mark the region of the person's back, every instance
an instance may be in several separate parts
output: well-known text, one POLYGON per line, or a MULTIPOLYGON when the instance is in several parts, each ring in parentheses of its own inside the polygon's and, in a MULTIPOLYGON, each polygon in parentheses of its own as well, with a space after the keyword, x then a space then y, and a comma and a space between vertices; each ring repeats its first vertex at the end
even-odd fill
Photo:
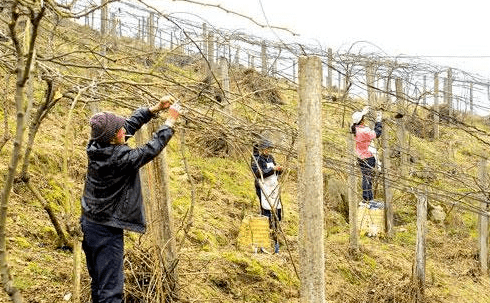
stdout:
POLYGON ((127 119, 108 112, 97 113, 90 119, 91 129, 91 138, 86 148, 88 160, 86 179, 83 195, 81 200, 82 210, 80 221, 83 233, 82 247, 85 253, 87 268, 91 278, 91 292, 93 302, 122 302, 124 283, 123 256, 124 252, 124 244, 123 229, 144 233, 146 227, 139 172, 139 168, 153 159, 161 152, 174 133, 172 127, 179 114, 180 106, 172 105, 169 110, 170 114, 165 123, 153 136, 151 140, 144 145, 134 149, 125 144, 126 136, 131 136, 160 111, 170 106, 171 97, 167 97, 151 108, 141 108, 135 111, 131 117, 127 119))
POLYGON ((363 159, 368 158, 373 156, 369 149, 372 140, 376 138, 376 134, 375 131, 364 125, 360 125, 356 127, 355 142, 356 142, 355 149, 358 158, 363 159))

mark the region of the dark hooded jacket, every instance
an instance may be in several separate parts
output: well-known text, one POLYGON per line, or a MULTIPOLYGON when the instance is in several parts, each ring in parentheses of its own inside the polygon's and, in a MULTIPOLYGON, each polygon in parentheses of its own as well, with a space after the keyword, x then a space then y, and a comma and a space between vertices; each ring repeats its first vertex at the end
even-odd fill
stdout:
MULTIPOLYGON (((174 133, 173 129, 163 125, 159 130, 154 133, 152 139, 144 145, 133 149, 125 144, 121 145, 107 144, 90 140, 86 149, 88 158, 88 166, 85 186, 82 201, 82 216, 93 222, 108 226, 144 233, 146 229, 145 215, 139 173, 139 169, 158 155, 164 148, 174 133)), ((124 125, 127 135, 132 135, 151 119, 152 115, 148 108, 140 108, 135 111, 131 117, 127 119, 124 125)))

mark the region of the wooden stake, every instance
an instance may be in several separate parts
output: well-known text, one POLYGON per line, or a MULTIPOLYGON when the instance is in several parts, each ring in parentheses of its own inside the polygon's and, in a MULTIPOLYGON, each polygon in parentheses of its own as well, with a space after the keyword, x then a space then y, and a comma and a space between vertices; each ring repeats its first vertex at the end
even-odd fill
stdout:
MULTIPOLYGON (((358 216, 357 181, 355 171, 358 167, 357 162, 357 156, 347 157, 348 167, 349 165, 347 186, 349 187, 347 189, 349 208, 349 229, 350 233, 349 242, 350 245, 349 250, 352 255, 356 255, 359 250, 358 237, 358 216)), ((354 151, 355 140, 353 134, 349 133, 347 138, 348 146, 348 155, 352 155, 354 151)))
POLYGON ((488 177, 486 168, 487 164, 487 159, 481 159, 479 165, 479 181, 481 187, 483 191, 482 197, 481 208, 484 214, 479 214, 479 257, 480 267, 482 274, 486 275, 488 271, 488 249, 489 233, 488 229, 489 225, 488 210, 489 212, 487 192, 488 177))
POLYGON ((434 113, 434 139, 439 139, 439 89, 439 82, 438 73, 434 73, 434 107, 433 105, 434 113))
POLYGON ((333 61, 333 56, 332 49, 330 48, 328 48, 328 54, 327 65, 328 63, 327 70, 327 87, 328 89, 332 89, 333 81, 332 69, 333 61))
POLYGON ((417 197, 417 231, 416 246, 414 274, 414 281, 416 292, 415 294, 416 298, 415 297, 416 302, 423 302, 424 300, 425 277, 426 257, 426 235, 427 213, 427 193, 425 188, 420 192, 416 193, 417 197))
POLYGON ((299 226, 299 240, 300 272, 300 302, 325 302, 325 282, 324 231, 323 188, 322 159, 322 110, 321 103, 322 71, 320 58, 316 56, 299 56, 299 107, 298 128, 299 132, 298 149, 298 180, 299 226))
POLYGON ((382 151, 382 169, 384 197, 385 209, 384 207, 385 223, 385 234, 388 239, 392 239, 394 235, 394 228, 393 208, 392 204, 393 194, 393 190, 391 187, 390 181, 388 180, 390 172, 391 166, 389 154, 388 138, 389 134, 385 128, 385 130, 381 137, 382 151))
POLYGON ((264 40, 261 45, 261 50, 262 70, 262 74, 266 75, 268 74, 267 57, 267 50, 266 45, 264 40))

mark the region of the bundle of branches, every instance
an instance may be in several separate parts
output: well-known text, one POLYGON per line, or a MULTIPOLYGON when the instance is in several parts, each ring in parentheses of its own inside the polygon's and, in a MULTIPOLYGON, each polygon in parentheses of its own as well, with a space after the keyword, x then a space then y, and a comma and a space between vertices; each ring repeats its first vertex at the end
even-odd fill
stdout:
POLYGON ((172 302, 177 300, 173 296, 177 292, 173 289, 177 282, 171 280, 171 275, 167 275, 173 265, 169 264, 162 264, 159 252, 152 248, 148 249, 143 247, 136 246, 126 251, 125 258, 126 277, 125 282, 125 302, 131 303, 148 302, 172 302))
POLYGON ((241 85, 246 88, 247 91, 253 92, 255 96, 266 102, 274 104, 284 104, 276 84, 272 83, 274 79, 265 75, 260 74, 254 69, 249 68, 243 71, 243 77, 241 77, 241 85))
POLYGON ((434 137, 434 129, 433 120, 425 120, 421 119, 418 115, 411 115, 409 119, 407 119, 406 124, 407 130, 412 134, 419 138, 425 139, 430 138, 428 139, 433 139, 434 137))

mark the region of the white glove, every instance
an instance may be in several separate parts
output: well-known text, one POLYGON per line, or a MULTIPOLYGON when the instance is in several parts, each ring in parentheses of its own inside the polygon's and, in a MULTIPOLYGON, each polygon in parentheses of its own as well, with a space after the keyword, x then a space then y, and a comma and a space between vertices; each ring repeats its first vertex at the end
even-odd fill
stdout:
POLYGON ((370 106, 365 106, 362 111, 363 115, 364 115, 368 114, 370 110, 370 106))
POLYGON ((380 111, 379 110, 376 114, 376 122, 382 122, 382 112, 380 111))
POLYGON ((170 106, 168 112, 168 116, 166 120, 165 124, 170 127, 173 127, 179 116, 182 110, 182 108, 178 102, 176 102, 170 106))

